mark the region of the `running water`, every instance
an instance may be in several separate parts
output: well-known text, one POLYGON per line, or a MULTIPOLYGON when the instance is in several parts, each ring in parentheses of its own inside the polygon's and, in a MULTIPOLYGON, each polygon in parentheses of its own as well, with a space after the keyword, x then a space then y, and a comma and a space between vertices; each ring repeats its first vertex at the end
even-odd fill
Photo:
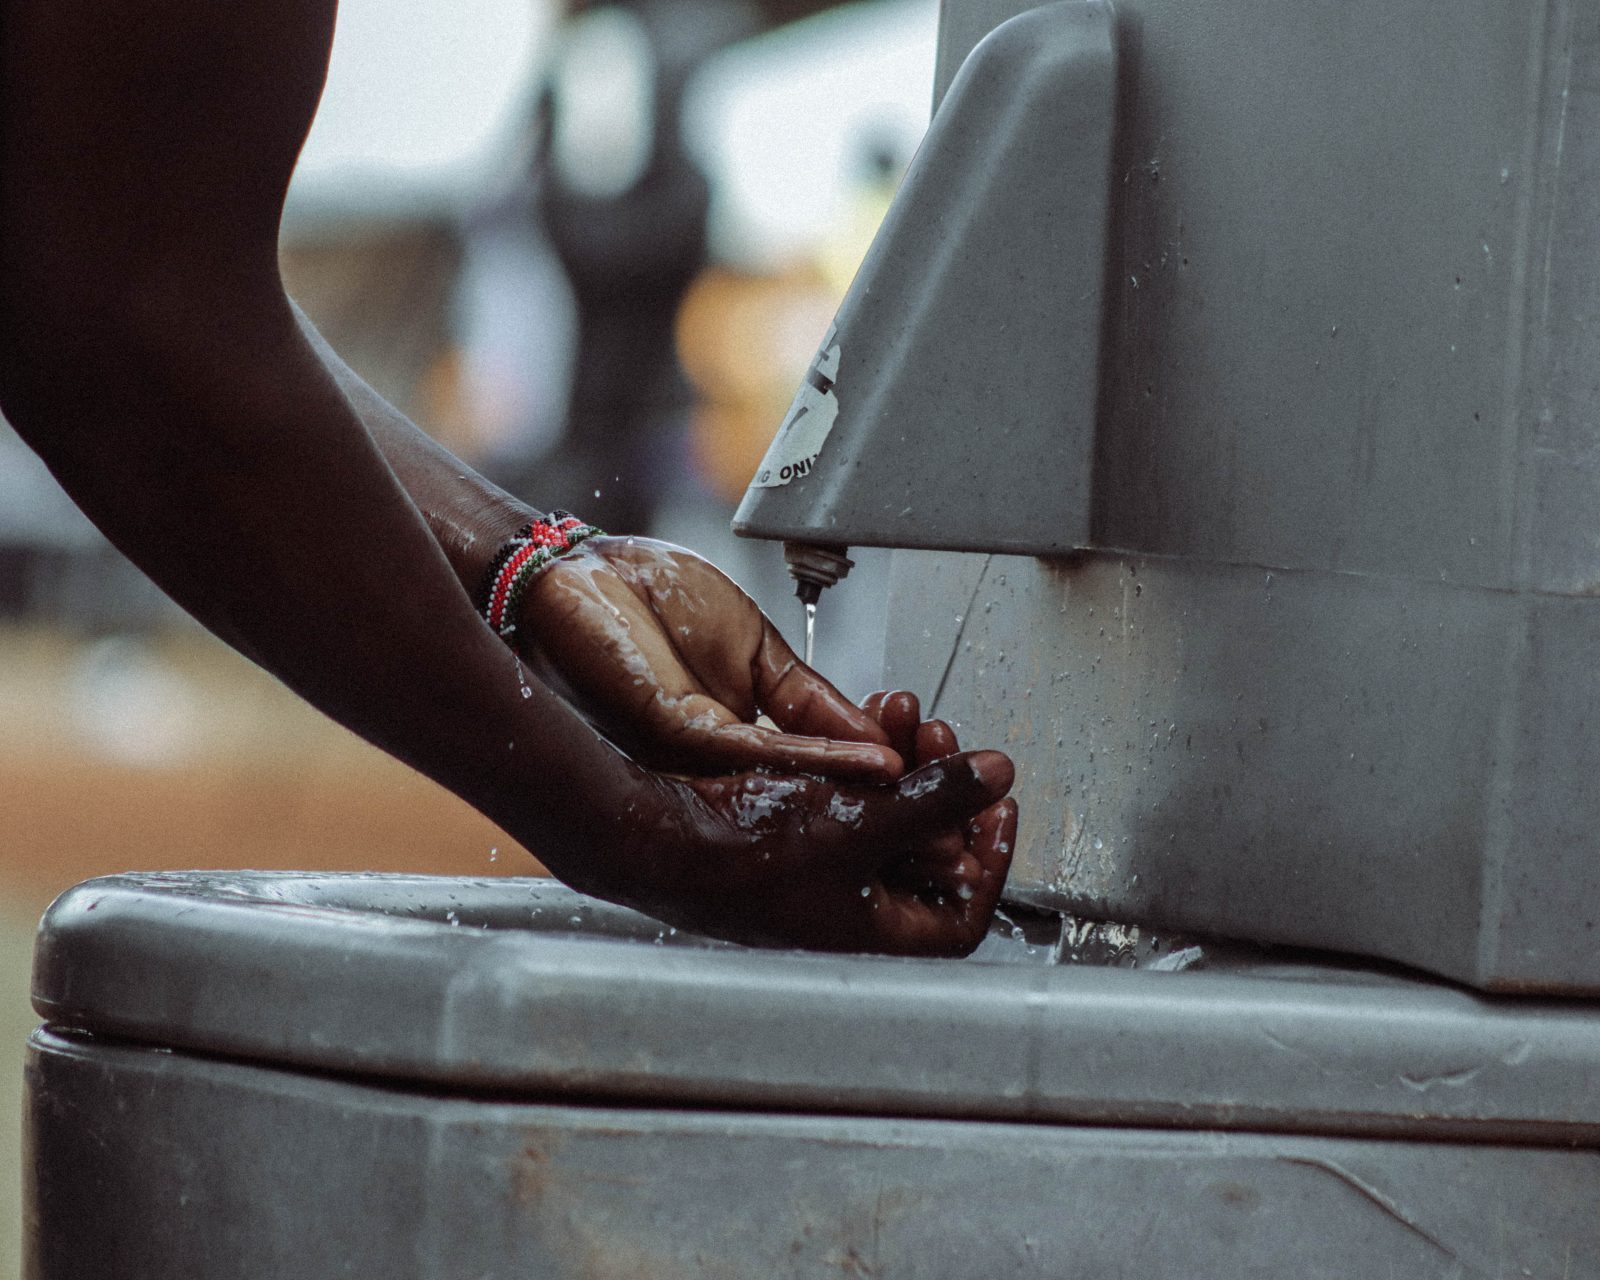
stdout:
POLYGON ((815 603, 806 603, 804 607, 806 616, 805 633, 805 651, 804 658, 805 664, 809 667, 813 666, 815 631, 815 626, 817 607, 815 603))

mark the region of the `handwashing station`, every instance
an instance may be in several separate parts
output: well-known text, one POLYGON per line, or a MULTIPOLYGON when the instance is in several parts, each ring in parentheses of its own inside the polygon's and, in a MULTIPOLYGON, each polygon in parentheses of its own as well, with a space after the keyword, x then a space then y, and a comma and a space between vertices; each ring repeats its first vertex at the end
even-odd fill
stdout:
POLYGON ((977 955, 960 962, 772 953, 690 938, 545 881, 230 873, 120 876, 79 885, 51 907, 38 938, 27 1104, 29 1273, 40 1280, 608 1277, 1297 1277, 1600 1277, 1600 216, 1600 2, 1575 0, 1064 0, 1025 12, 1012 0, 947 0, 930 134, 735 522, 741 533, 784 541, 804 595, 825 601, 855 545, 895 547, 886 683, 1016 759, 1023 826, 1008 902, 977 955))

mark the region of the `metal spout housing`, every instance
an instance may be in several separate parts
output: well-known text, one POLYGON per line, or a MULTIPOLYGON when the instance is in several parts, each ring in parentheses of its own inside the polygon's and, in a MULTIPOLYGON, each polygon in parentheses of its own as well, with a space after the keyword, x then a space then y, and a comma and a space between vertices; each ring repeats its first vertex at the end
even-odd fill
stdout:
POLYGON ((869 546, 1059 554, 1088 544, 1116 71, 1114 15, 1104 0, 1065 0, 1005 21, 972 51, 944 98, 896 199, 734 519, 736 533, 825 547, 869 546))

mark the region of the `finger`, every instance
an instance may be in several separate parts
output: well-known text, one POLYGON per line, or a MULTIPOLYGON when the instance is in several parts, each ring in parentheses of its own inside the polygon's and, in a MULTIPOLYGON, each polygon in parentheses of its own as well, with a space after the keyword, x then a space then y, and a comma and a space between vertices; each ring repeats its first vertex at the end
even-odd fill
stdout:
POLYGON ((960 749, 953 729, 943 720, 928 720, 918 726, 911 758, 917 767, 954 754, 960 749))
POLYGON ((754 663, 757 705, 785 732, 811 737, 889 745, 889 736, 872 715, 852 704, 828 681, 799 660, 770 621, 765 621, 759 652, 754 663))
POLYGON ((898 888, 887 881, 875 891, 872 922, 883 950, 904 954, 967 955, 983 941, 997 907, 1009 868, 1017 827, 1017 805, 1008 798, 984 810, 968 824, 969 852, 957 858, 915 857, 899 868, 898 877, 920 877, 924 883, 915 890, 898 888))
POLYGON ((1000 800, 1009 790, 1014 777, 1014 766, 1006 756, 994 750, 960 753, 924 766, 902 778, 886 803, 869 806, 869 822, 874 837, 890 847, 913 848, 943 828, 960 827, 984 809, 1000 800))
POLYGON ((887 691, 877 691, 868 695, 861 704, 862 710, 875 721, 881 723, 881 708, 883 700, 887 695, 887 691))
POLYGON ((976 877, 969 882, 974 890, 969 905, 983 916, 984 927, 997 906, 1009 872, 1015 847, 1018 824, 1018 806, 1015 799, 1008 797, 982 812, 968 824, 967 847, 970 861, 976 865, 976 877))
POLYGON ((877 949, 893 954, 940 956, 959 956, 968 954, 981 942, 985 926, 978 925, 963 905, 937 904, 910 894, 900 894, 880 888, 874 897, 871 923, 877 949))
POLYGON ((916 695, 907 691, 895 691, 886 694, 881 704, 880 725, 888 735, 890 743, 908 763, 914 758, 917 729, 921 722, 920 705, 916 695))
POLYGON ((739 771, 762 767, 788 773, 814 774, 846 781, 880 784, 896 781, 905 770, 900 755, 887 746, 791 734, 741 722, 732 718, 717 725, 697 725, 679 732, 672 745, 674 757, 691 756, 702 765, 739 771))

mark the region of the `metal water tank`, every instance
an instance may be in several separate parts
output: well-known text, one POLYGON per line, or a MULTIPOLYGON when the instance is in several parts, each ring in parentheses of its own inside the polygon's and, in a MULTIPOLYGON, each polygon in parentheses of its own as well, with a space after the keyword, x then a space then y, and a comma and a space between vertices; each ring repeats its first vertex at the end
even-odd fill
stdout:
POLYGON ((349 1275, 401 1280, 627 1277, 1065 1277, 1137 1274, 1150 1280, 1600 1275, 1599 1024, 1585 1005, 1489 998, 1425 980, 1291 956, 1194 946, 1137 950, 1141 968, 1073 962, 1085 939, 1057 918, 1006 918, 972 961, 923 961, 756 951, 689 938, 544 881, 260 873, 119 876, 79 885, 52 906, 39 935, 34 1001, 47 1023, 32 1039, 27 1068, 27 1247, 33 1280, 298 1280, 349 1275))

